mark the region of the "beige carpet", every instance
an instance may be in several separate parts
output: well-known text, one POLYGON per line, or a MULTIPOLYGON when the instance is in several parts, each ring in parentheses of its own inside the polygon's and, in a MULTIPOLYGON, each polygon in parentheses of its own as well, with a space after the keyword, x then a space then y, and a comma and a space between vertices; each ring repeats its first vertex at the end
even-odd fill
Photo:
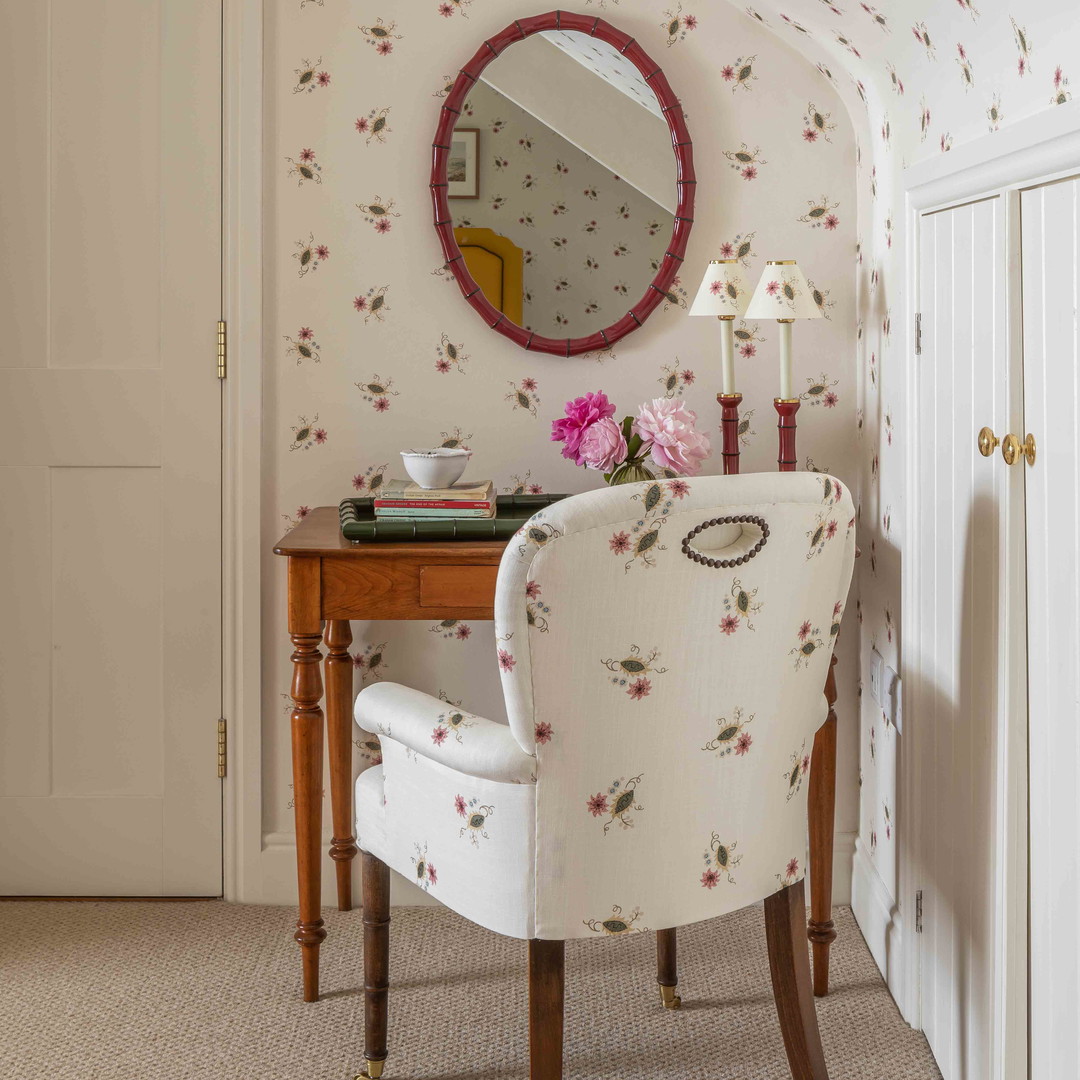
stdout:
MULTIPOLYGON (((0 903, 0 1078, 20 1080, 351 1080, 362 1062, 361 922, 359 913, 326 912, 329 933, 322 957, 323 1001, 305 1005, 300 999, 298 948, 289 940, 293 913, 286 909, 207 903, 17 903, 0 903)), ((760 911, 752 909, 680 931, 681 1012, 661 1009, 654 984, 654 935, 570 943, 567 950, 566 1053, 566 1080, 735 1080, 789 1079, 773 1005, 760 911)), ((479 929, 441 908, 394 909, 388 1080, 527 1080, 525 945, 479 929)), ((838 909, 832 993, 817 1006, 832 1080, 936 1080, 940 1077, 923 1037, 906 1027, 880 978, 848 909, 838 909)))

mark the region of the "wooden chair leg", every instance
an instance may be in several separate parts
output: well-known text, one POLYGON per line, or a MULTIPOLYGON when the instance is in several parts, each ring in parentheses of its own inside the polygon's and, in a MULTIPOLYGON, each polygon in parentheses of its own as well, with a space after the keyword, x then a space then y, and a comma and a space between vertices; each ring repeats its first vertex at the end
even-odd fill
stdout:
POLYGON ((662 1005, 668 1009, 677 1009, 681 1007, 681 997, 675 992, 678 983, 677 968, 677 928, 657 930, 657 979, 662 1005))
POLYGON ((814 993, 818 996, 828 995, 830 947, 837 935, 832 916, 832 886, 835 810, 837 719, 834 707, 837 697, 835 670, 837 659, 834 654, 828 672, 825 691, 828 708, 827 719, 816 734, 813 746, 808 796, 810 855, 810 890, 811 912, 806 934, 812 944, 814 993))
POLYGON ((387 1031, 389 974, 390 877, 388 867, 372 854, 363 851, 362 860, 362 892, 364 940, 365 1052, 366 1070, 359 1076, 377 1080, 381 1077, 387 1055, 387 1031))
POLYGON ((529 941, 529 1026, 530 1048, 530 1080, 562 1080, 564 984, 564 942, 533 939, 529 941))
POLYGON ((818 1028, 810 970, 809 951, 805 934, 805 906, 802 880, 765 898, 764 906, 766 934, 775 1002, 793 1080, 829 1080, 818 1028))

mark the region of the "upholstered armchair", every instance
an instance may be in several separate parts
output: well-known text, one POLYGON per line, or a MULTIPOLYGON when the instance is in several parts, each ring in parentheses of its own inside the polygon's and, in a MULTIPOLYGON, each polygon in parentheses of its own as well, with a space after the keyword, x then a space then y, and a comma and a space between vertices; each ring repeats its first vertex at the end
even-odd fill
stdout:
POLYGON ((401 685, 377 683, 358 694, 355 720, 381 738, 383 763, 361 774, 356 787, 358 840, 363 856, 367 1073, 379 1078, 386 1058, 390 867, 455 911, 490 930, 529 941, 531 1077, 535 1080, 561 1078, 564 940, 659 931, 665 1004, 674 1005, 674 928, 763 901, 773 987, 792 1074, 799 1080, 827 1078, 811 993, 803 888, 807 843, 807 776, 814 734, 827 713, 822 691, 856 553, 853 508, 845 488, 820 474, 755 474, 639 483, 574 496, 538 513, 508 545, 499 570, 496 598, 497 653, 509 723, 495 722, 401 685))

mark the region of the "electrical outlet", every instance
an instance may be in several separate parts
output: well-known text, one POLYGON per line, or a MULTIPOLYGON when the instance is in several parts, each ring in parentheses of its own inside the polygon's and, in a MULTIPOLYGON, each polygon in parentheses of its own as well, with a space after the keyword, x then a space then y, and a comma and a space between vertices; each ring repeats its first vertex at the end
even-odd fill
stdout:
POLYGON ((903 717, 902 702, 902 687, 899 675, 892 668, 886 668, 885 675, 885 681, 890 690, 887 695, 888 705, 884 708, 899 735, 902 731, 902 721, 903 717))
POLYGON ((885 689, 883 682, 885 668, 883 656, 874 648, 871 653, 870 674, 870 694, 874 701, 880 706, 884 707, 885 695, 885 689))

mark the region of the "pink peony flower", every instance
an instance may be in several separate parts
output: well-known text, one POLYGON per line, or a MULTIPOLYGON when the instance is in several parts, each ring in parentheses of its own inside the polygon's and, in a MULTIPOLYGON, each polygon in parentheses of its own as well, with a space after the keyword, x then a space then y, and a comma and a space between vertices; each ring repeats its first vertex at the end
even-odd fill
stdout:
POLYGON ((597 421, 612 417, 616 409, 603 392, 590 393, 566 403, 565 417, 552 422, 551 441, 559 441, 565 443, 561 454, 578 465, 584 464, 580 451, 580 446, 586 430, 597 421))
POLYGON ((610 417, 605 417, 592 424, 584 431, 579 444, 578 453, 586 467, 605 473, 610 472, 626 458, 627 445, 619 424, 610 417))
POLYGON ((656 398, 650 405, 642 404, 632 430, 641 437, 643 444, 649 447, 652 458, 661 468, 668 468, 681 475, 693 475, 698 472, 704 459, 709 455, 711 448, 708 437, 695 431, 696 414, 680 399, 656 398))

